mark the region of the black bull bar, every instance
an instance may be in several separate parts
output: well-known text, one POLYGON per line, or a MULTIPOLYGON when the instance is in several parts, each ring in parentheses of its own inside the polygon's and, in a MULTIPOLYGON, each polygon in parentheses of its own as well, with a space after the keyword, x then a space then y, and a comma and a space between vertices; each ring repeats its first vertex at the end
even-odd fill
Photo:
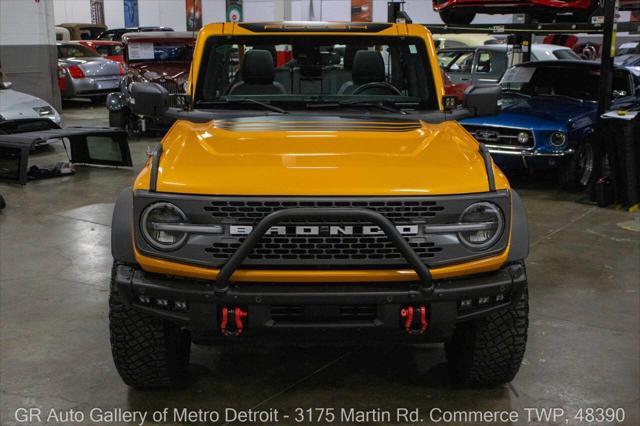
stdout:
POLYGON ((300 219, 317 219, 364 220, 378 226, 396 247, 419 277, 420 285, 420 291, 427 296, 433 294, 434 286, 430 271, 403 236, 399 233, 394 224, 380 213, 368 209, 346 208, 293 208, 275 211, 263 218, 242 243, 238 249, 229 259, 220 270, 214 285, 215 293, 219 295, 226 293, 229 289, 231 277, 250 253, 272 226, 284 221, 300 219))

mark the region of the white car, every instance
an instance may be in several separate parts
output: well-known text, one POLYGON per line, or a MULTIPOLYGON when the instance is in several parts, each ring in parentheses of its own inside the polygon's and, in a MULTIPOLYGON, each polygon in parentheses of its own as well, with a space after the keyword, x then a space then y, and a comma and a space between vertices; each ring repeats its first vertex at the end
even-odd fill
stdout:
POLYGON ((43 100, 34 96, 19 92, 11 89, 12 83, 3 81, 0 85, 0 121, 7 120, 43 118, 49 119, 58 125, 61 125, 61 118, 58 112, 49 104, 43 100))

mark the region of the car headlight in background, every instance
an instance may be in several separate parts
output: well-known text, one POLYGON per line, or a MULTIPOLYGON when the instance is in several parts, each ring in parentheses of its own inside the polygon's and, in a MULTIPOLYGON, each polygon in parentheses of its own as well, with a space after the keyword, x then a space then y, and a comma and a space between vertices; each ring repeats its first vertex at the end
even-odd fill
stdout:
POLYGON ((529 142, 529 134, 526 132, 522 132, 518 133, 517 139, 520 144, 525 144, 529 142))
POLYGON ((40 116, 48 116, 55 115, 55 113, 54 109, 50 106, 42 106, 40 107, 34 107, 33 110, 40 116))
POLYGON ((550 137, 550 142, 555 146, 562 146, 566 141, 566 134, 562 132, 553 132, 550 137))
POLYGON ((502 212, 498 206, 489 202, 477 202, 466 208, 459 219, 459 226, 470 225, 468 230, 461 230, 458 234, 460 241, 466 246, 475 250, 480 250, 488 248, 498 241, 504 229, 504 220, 502 212))
POLYGON ((120 111, 125 105, 125 101, 124 97, 121 93, 117 92, 112 92, 107 95, 106 102, 107 110, 115 112, 120 111))
POLYGON ((164 251, 169 251, 179 249, 186 241, 189 233, 175 229, 177 224, 183 224, 188 220, 183 211, 173 204, 166 202, 158 202, 147 207, 142 213, 140 227, 145 240, 152 246, 157 249, 164 251))

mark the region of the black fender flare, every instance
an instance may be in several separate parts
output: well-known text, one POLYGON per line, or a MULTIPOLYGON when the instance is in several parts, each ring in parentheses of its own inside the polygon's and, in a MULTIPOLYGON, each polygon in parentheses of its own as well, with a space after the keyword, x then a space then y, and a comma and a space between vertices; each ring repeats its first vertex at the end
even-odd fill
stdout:
POLYGON ((136 264, 133 246, 133 193, 131 187, 127 187, 121 191, 116 200, 112 216, 111 239, 111 250, 114 261, 127 264, 136 264))
POLYGON ((515 190, 511 190, 511 210, 512 214, 510 251, 509 252, 508 261, 512 262, 524 260, 529 255, 529 232, 526 211, 519 195, 515 190))

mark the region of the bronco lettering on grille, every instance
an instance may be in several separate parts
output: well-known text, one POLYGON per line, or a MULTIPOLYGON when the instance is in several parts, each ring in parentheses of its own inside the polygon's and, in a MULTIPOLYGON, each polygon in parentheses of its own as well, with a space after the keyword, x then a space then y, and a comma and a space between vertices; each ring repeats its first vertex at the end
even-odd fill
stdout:
MULTIPOLYGON (((301 225, 297 226, 272 226, 266 233, 266 235, 289 235, 306 236, 329 235, 384 235, 384 232, 378 226, 372 225, 360 225, 356 226, 348 225, 343 226, 331 225, 301 225)), ((229 230, 230 235, 235 236, 249 235, 253 229, 253 226, 247 225, 230 225, 229 230)), ((419 230, 418 225, 397 225, 396 228, 401 235, 417 235, 419 230)))

